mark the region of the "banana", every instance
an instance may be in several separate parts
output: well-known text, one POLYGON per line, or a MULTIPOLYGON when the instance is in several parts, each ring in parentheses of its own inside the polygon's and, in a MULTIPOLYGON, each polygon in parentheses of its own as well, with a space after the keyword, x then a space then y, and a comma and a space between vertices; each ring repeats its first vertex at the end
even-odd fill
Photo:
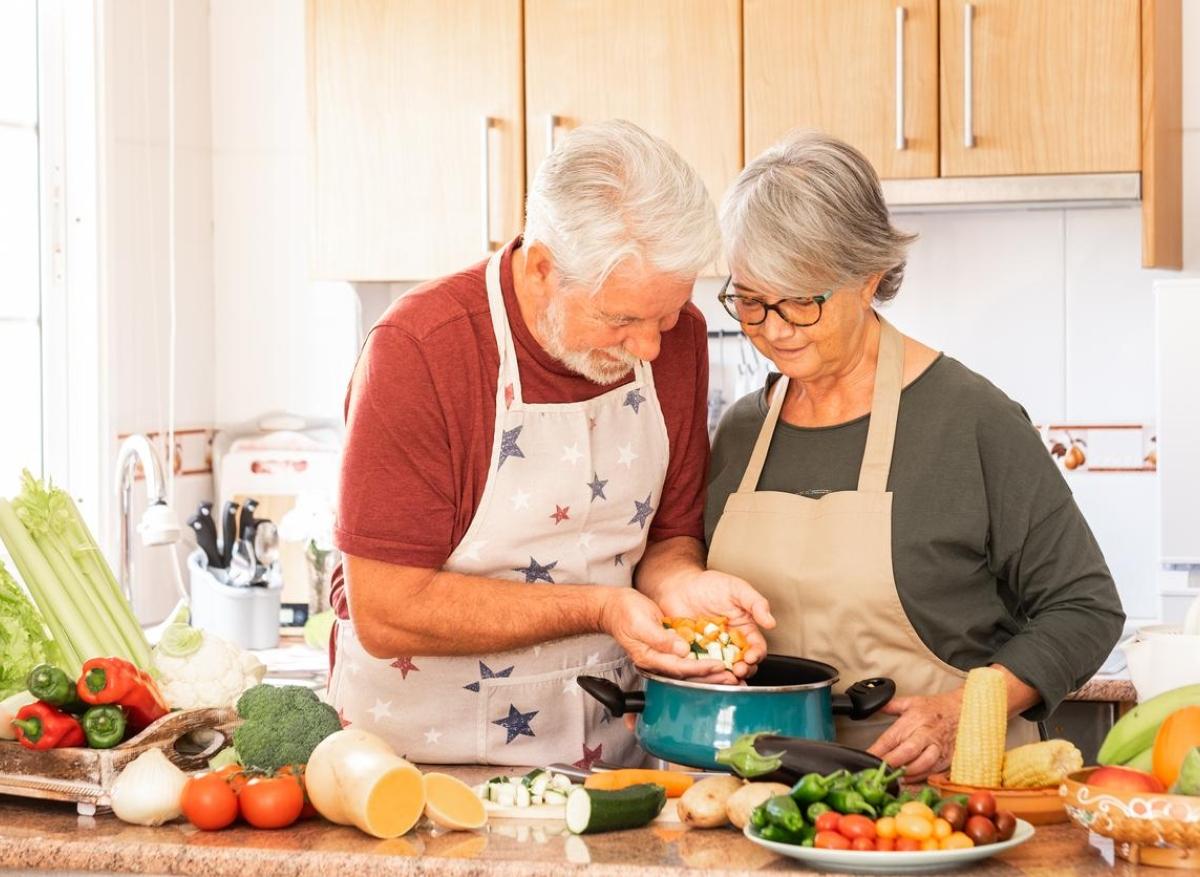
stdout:
POLYGON ((1124 762, 1121 766, 1147 773, 1152 773, 1154 745, 1147 748, 1128 761, 1124 762))
POLYGON ((1145 749, 1152 748, 1159 725, 1172 713, 1185 706, 1200 705, 1200 684, 1194 684, 1168 691, 1134 707, 1114 725, 1106 737, 1098 753, 1098 761, 1104 765, 1116 765, 1125 764, 1144 753, 1145 749))

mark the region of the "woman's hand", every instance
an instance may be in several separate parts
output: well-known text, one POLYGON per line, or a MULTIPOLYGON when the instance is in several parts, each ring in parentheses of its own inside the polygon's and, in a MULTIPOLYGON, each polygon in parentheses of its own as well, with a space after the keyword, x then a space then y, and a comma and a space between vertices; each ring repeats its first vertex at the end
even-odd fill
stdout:
POLYGON ((898 716, 897 720, 867 750, 894 767, 906 766, 905 782, 922 782, 929 774, 947 769, 951 763, 962 700, 962 688, 944 694, 895 698, 879 710, 884 714, 898 716))
POLYGON ((766 599, 741 578, 713 570, 704 570, 664 591, 659 598, 658 604, 666 616, 693 618, 705 615, 718 615, 728 619, 728 627, 739 630, 746 639, 747 645, 743 659, 735 664, 732 675, 727 671, 710 675, 705 681, 735 684, 753 674, 756 664, 766 656, 768 648, 760 629, 772 629, 776 623, 766 599))

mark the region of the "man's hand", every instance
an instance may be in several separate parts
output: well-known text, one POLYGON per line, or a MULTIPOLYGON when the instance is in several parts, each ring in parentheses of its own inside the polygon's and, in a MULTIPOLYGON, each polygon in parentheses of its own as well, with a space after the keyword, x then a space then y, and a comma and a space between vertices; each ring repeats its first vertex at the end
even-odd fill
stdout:
POLYGON ((653 601, 632 588, 613 587, 606 596, 600 618, 601 629, 613 637, 628 654, 638 668, 661 675, 677 678, 704 677, 726 672, 720 662, 713 660, 698 661, 686 658, 688 647, 674 632, 663 627, 663 614, 653 601))
POLYGON ((900 717, 867 750, 894 767, 906 766, 905 782, 922 782, 929 774, 947 769, 951 762, 962 700, 962 688, 944 694, 895 698, 880 709, 881 713, 900 717))
MULTIPOLYGON (((747 646, 743 660, 736 663, 732 674, 725 670, 706 675, 705 681, 734 684, 754 673, 755 665, 767 655, 767 646, 760 628, 771 629, 776 623, 766 599, 741 578, 713 570, 706 570, 676 582, 660 593, 658 604, 665 615, 694 618, 703 615, 717 615, 726 617, 730 628, 737 629, 747 639, 747 646)), ((699 664, 717 664, 704 661, 699 664)))

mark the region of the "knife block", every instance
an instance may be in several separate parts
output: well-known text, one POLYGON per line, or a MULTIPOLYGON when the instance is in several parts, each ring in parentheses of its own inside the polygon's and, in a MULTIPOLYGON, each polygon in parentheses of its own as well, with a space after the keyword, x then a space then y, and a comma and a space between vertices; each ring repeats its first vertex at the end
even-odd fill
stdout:
POLYGON ((191 620, 193 626, 225 639, 245 649, 255 650, 275 648, 278 644, 279 635, 282 582, 277 569, 273 569, 267 576, 268 586, 235 587, 223 583, 208 570, 205 564, 203 552, 198 550, 189 555, 187 561, 190 585, 191 620))

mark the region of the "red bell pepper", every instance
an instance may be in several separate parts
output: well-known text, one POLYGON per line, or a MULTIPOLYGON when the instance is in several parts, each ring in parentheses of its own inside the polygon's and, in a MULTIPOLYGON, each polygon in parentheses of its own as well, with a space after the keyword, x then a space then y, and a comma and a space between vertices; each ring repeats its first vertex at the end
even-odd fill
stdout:
POLYGON ((85 745, 85 734, 78 721, 73 717, 60 711, 54 705, 39 701, 21 708, 12 722, 18 741, 25 747, 36 750, 44 750, 85 745))
POLYGON ((116 704, 125 709, 130 729, 135 734, 169 712, 165 700, 153 679, 145 672, 126 660, 119 658, 92 658, 84 664, 77 688, 80 699, 91 705, 116 704))

